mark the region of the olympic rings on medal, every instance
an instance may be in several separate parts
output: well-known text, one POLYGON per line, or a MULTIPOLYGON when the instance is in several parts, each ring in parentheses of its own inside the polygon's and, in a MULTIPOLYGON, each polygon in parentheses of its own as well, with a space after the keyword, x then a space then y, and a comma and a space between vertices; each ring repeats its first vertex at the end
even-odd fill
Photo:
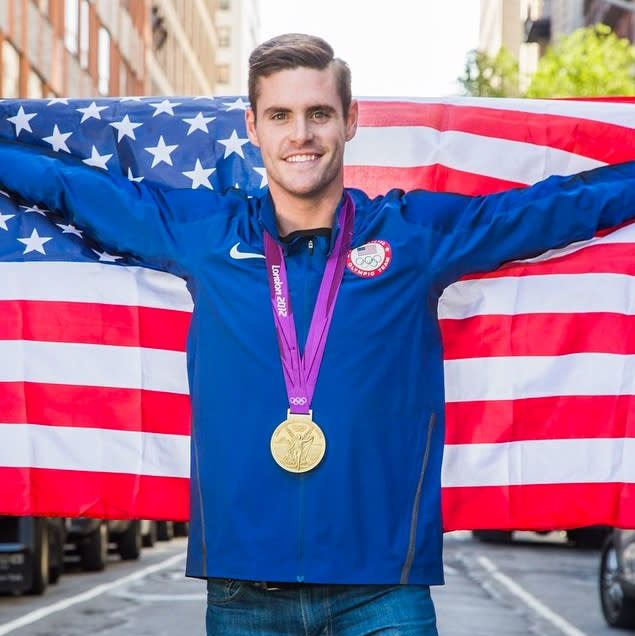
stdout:
POLYGON ((307 403, 307 398, 305 397, 291 397, 289 400, 290 404, 296 406, 303 405, 307 403))

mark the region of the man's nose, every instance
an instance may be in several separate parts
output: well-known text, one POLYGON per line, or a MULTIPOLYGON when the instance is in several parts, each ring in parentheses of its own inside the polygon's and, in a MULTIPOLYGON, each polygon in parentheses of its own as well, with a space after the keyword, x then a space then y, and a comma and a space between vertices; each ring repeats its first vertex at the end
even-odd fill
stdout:
POLYGON ((291 140, 295 143, 301 143, 311 139, 313 135, 310 123, 306 118, 299 117, 294 120, 291 135, 291 140))

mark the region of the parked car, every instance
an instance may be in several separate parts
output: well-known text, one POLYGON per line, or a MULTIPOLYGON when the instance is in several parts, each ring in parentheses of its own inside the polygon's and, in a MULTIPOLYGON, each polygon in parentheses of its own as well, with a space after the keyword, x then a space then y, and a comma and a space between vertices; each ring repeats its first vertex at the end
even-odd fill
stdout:
POLYGON ((614 529, 606 540, 601 554, 599 574, 599 588, 601 607, 605 620, 610 626, 625 628, 635 628, 635 530, 626 530, 614 529))
MULTIPOLYGON (((601 548, 607 536, 611 531, 610 527, 598 525, 571 529, 566 530, 567 539, 579 548, 593 549, 597 549, 601 548)), ((513 531, 509 530, 473 530, 471 535, 483 542, 490 543, 508 543, 512 541, 513 537, 513 531)), ((538 531, 537 534, 547 534, 548 531, 542 532, 538 531)))
POLYGON ((88 518, 73 518, 67 520, 67 541, 75 550, 79 557, 81 567, 88 571, 99 571, 105 569, 110 544, 114 543, 121 558, 125 560, 134 560, 139 558, 143 544, 150 547, 156 539, 156 527, 153 522, 142 520, 104 520, 88 518))
POLYGON ((49 583, 53 584, 57 582, 63 570, 65 533, 65 522, 63 518, 23 516, 0 516, 0 592, 20 594, 20 593, 43 594, 49 583))

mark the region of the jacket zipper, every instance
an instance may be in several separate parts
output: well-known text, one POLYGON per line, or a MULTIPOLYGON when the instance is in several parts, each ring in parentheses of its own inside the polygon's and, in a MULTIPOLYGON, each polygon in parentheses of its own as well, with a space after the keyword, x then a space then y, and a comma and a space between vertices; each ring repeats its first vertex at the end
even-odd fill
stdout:
MULTIPOLYGON (((305 484, 304 475, 299 475, 299 481, 298 524, 299 531, 298 544, 298 568, 297 577, 298 582, 304 582, 304 553, 305 497, 305 484)), ((308 288, 308 282, 311 268, 307 265, 305 268, 303 285, 304 299, 303 324, 303 336, 305 344, 312 315, 314 308, 310 306, 307 296, 308 288)), ((308 255, 312 257, 314 250, 314 241, 310 237, 307 242, 307 247, 308 255)))
POLYGON ((429 458, 432 435, 436 421, 436 414, 432 412, 429 422, 425 449, 418 483, 414 499, 411 520, 408 550, 402 570, 400 580, 400 584, 407 584, 415 554, 416 540, 416 536, 420 503, 421 495, 423 488, 424 479, 429 458))

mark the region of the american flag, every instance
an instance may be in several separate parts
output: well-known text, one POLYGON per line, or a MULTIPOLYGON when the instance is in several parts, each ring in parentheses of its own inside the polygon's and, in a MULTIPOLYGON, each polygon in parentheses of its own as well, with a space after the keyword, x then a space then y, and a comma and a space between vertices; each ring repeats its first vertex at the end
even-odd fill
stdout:
MULTIPOLYGON (((184 349, 191 302, 182 280, 143 268, 119 254, 109 254, 54 212, 3 195, 0 203, 0 514, 21 514, 185 519, 188 511, 189 411, 184 349)), ((635 258, 635 225, 627 225, 585 241, 458 282, 446 290, 439 307, 445 354, 447 425, 443 481, 445 528, 564 528, 597 523, 635 527, 635 258)), ((533 183, 551 174, 566 174, 635 158, 635 106, 624 103, 459 98, 454 100, 363 99, 359 132, 346 151, 346 184, 376 195, 395 187, 482 194, 533 183)), ((221 191, 238 185, 255 194, 267 185, 259 151, 248 142, 244 124, 244 97, 7 100, 0 102, 0 136, 78 157, 88 164, 136 180, 182 188, 205 188, 221 191)))

